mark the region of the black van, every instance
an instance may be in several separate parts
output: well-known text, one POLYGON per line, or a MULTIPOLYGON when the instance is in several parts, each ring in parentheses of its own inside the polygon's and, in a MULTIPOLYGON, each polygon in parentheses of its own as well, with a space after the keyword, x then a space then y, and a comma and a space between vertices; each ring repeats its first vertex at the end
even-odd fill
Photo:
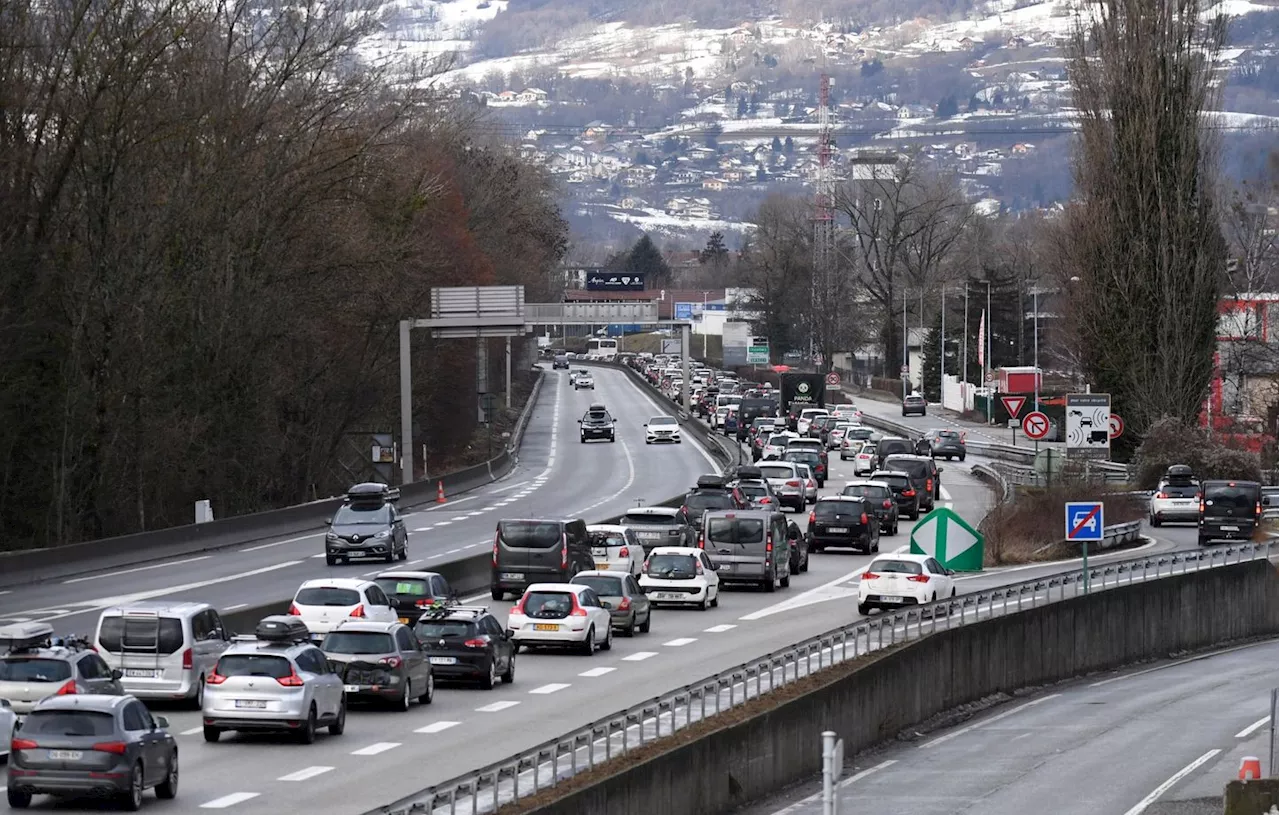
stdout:
POLYGON ((1217 540, 1251 540, 1261 516, 1262 487, 1258 482, 1242 481, 1208 480, 1201 483, 1201 495, 1198 542, 1203 546, 1217 540))
POLYGON ((920 507, 925 511, 933 511, 935 502, 940 496, 940 470, 932 457, 911 455, 892 455, 885 458, 882 466, 884 470, 907 473, 920 498, 920 507))
POLYGON ((596 569, 585 522, 579 519, 569 521, 522 519, 499 521, 493 545, 491 580, 491 595, 494 600, 502 600, 507 592, 519 595, 531 584, 542 582, 565 583, 578 573, 596 569))
POLYGON ((900 437, 882 437, 876 444, 876 469, 891 469, 885 467, 885 460, 891 455, 914 455, 916 450, 915 444, 911 440, 900 437))

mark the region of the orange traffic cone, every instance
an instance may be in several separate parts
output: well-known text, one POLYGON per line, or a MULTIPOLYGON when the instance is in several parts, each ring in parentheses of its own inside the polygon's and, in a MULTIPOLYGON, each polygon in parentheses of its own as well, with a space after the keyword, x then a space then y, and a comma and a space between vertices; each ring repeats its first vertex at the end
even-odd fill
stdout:
POLYGON ((1261 778, 1261 767, 1259 758, 1251 756, 1242 758, 1238 776, 1239 780, 1256 780, 1261 778))
POLYGON ((436 503, 441 504, 446 503, 446 499, 443 485, 443 481, 438 481, 438 487, 437 494, 436 503))

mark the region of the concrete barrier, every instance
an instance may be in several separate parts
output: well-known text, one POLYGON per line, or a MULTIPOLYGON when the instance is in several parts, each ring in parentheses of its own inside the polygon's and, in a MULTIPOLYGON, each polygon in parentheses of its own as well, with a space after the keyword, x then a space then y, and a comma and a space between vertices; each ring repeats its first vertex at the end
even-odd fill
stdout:
POLYGON ((711 718, 624 760, 615 760, 576 777, 537 798, 502 807, 501 815, 653 815, 718 815, 769 795, 822 769, 817 737, 822 730, 834 730, 844 739, 847 756, 871 747, 939 714, 991 696, 1231 642, 1275 636, 1279 624, 1276 568, 1267 561, 1252 561, 1112 589, 932 634, 918 640, 813 674, 802 696, 783 691, 749 702, 730 723, 711 718))
POLYGON ((1227 784, 1224 791, 1224 815, 1267 815, 1276 811, 1275 807, 1280 807, 1280 784, 1276 778, 1267 778, 1244 781, 1232 781, 1227 784))

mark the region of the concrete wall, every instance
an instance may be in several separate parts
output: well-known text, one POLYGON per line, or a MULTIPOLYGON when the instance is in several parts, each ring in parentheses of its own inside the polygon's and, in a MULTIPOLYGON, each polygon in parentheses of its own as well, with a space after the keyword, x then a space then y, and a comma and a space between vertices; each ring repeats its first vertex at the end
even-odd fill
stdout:
POLYGON ((937 714, 998 692, 1008 692, 1232 641, 1277 635, 1278 619, 1277 575, 1273 565, 1259 560, 1102 592, 940 633, 877 656, 855 672, 686 744, 678 745, 633 766, 619 761, 616 773, 540 807, 506 808, 502 811, 544 815, 713 815, 726 812, 820 771, 819 732, 830 729, 843 737, 848 755, 870 747, 937 714))

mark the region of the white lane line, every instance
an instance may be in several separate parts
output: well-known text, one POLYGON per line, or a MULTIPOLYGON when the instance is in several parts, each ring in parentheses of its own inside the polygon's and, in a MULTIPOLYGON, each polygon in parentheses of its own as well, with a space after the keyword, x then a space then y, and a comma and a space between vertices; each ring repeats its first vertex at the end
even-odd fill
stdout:
POLYGON ((380 742, 359 749, 351 752, 351 755, 370 756, 377 755, 399 747, 402 743, 396 743, 380 742))
POLYGON ((490 491, 491 492, 498 493, 503 492, 524 486, 530 483, 528 479, 527 480, 504 486, 490 491))
POLYGON ((252 799, 258 797, 261 793, 251 792, 238 792, 229 794, 200 805, 200 808, 217 809, 228 808, 252 799))
POLYGON ((445 552, 446 555, 450 554, 454 554, 462 551, 462 549, 460 548, 454 548, 456 549, 452 549, 445 552))
MULTIPOLYGON (((252 552, 287 544, 315 538, 323 537, 325 533, 320 532, 288 539, 271 543, 263 544, 238 550, 237 551, 241 553, 252 552)), ((252 795, 256 796, 257 792, 252 795)))
MULTIPOLYGON (((686 441, 690 442, 698 453, 699 452, 712 468, 712 472, 721 472, 721 466, 710 454, 699 441, 691 437, 686 437, 686 441)), ((628 376, 628 384, 632 384, 632 387, 643 395, 661 414, 668 415, 666 410, 647 389, 633 385, 628 376)))
POLYGON ((616 671, 616 667, 596 667, 578 674, 581 677, 598 677, 616 671))
POLYGON ((1270 722, 1270 716, 1266 716, 1253 723, 1236 734, 1233 738, 1242 739, 1247 738, 1260 728, 1270 722))
POLYGON ((723 633, 738 627, 734 624, 720 624, 722 625, 717 625, 704 630, 704 633, 723 633))
POLYGON ((515 502, 514 499, 509 499, 499 503, 498 506, 501 507, 506 506, 515 502))
POLYGON ((1154 790, 1133 807, 1128 810, 1124 815, 1138 815, 1143 812, 1166 792, 1188 775, 1220 753, 1220 749, 1215 748, 1208 751, 1173 775, 1154 790))
POLYGON ((424 527, 418 528, 411 530, 415 533, 420 533, 428 531, 431 531, 432 527, 424 527))
POLYGON ((427 560, 437 559, 438 558, 443 557, 443 553, 437 553, 428 556, 427 560))
POLYGON ((479 544, 474 543, 464 546, 463 549, 470 549, 475 548, 481 544, 479 544))
POLYGON ((12 593, 12 590, 0 590, 0 596, 6 595, 12 593))
POLYGON ((500 701, 476 709, 477 712, 498 712, 515 706, 520 703, 517 701, 500 701))
POLYGON ((483 508, 482 512, 488 512, 496 510, 499 506, 498 503, 490 506, 483 508))
POLYGON ((438 504, 427 509, 419 510, 422 512, 433 512, 453 508, 451 505, 477 499, 483 496, 477 495, 473 495, 460 498, 449 498, 445 504, 438 504))
POLYGON ((557 692, 570 687, 570 684, 562 683, 552 683, 530 690, 529 693, 532 694, 545 695, 557 692))
POLYGON ((325 553, 320 553, 309 556, 313 559, 326 557, 325 553))
POLYGON ((622 658, 623 661, 642 661, 660 655, 656 652, 650 652, 642 651, 634 653, 622 658))
POLYGON ((228 612, 237 610, 248 606, 248 603, 241 603, 227 606, 222 610, 228 612))
POLYGON ((109 572, 101 574, 61 581, 63 585, 73 584, 150 570, 173 566, 205 560, 212 556, 206 555, 162 563, 109 572))
POLYGON ((943 485, 939 485, 939 495, 942 501, 953 501, 952 497, 948 491, 943 485))
POLYGON ((452 521, 441 521, 434 524, 435 527, 439 527, 451 525, 452 521))
MULTIPOLYGON (((897 760, 887 760, 879 764, 861 771, 839 782, 836 789, 842 789, 872 774, 895 764, 897 760)), ((770 814, 772 815, 791 815, 807 808, 811 805, 821 800, 823 794, 819 792, 770 814)))
POLYGON ((485 511, 477 511, 473 512, 467 513, 467 517, 475 517, 483 515, 485 511))
POLYGON ((334 770, 335 768, 331 766, 312 766, 280 777, 275 780, 279 781, 290 782, 304 781, 334 770))
POLYGON ((461 722, 451 721, 438 721, 417 729, 414 732, 418 733, 429 734, 439 733, 459 725, 461 722))
POLYGON ((976 729, 983 727, 1014 715, 1026 709, 1059 697, 1062 694, 1051 694, 1029 702, 991 717, 943 735, 919 746, 918 749, 926 749, 943 743, 976 729))
POLYGON ((468 514, 462 514, 449 519, 453 522, 459 522, 464 521, 468 518, 468 514))
POLYGON ((490 593, 484 593, 465 598, 461 602, 462 605, 470 605, 492 597, 490 593))
POLYGON ((423 562, 423 559, 417 559, 415 560, 409 561, 404 565, 408 566, 412 566, 423 562))
POLYGON ((697 641, 697 638, 689 638, 678 638, 663 643, 664 646, 671 647, 681 647, 697 641))
POLYGON ((194 735, 203 732, 203 726, 198 726, 181 731, 180 735, 187 736, 194 735))

